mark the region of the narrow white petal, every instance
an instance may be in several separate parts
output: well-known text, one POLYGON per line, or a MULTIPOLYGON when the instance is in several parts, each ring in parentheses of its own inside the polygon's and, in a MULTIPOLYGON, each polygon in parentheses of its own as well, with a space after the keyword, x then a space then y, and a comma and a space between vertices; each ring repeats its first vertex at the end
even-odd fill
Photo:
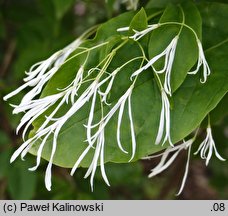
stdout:
POLYGON ((38 132, 39 132, 45 128, 53 117, 58 111, 62 105, 63 105, 65 101, 65 96, 59 103, 57 106, 52 112, 49 116, 48 115, 45 121, 44 121, 42 125, 41 125, 37 131, 38 132))
POLYGON ((31 138, 25 142, 15 151, 11 157, 10 162, 11 164, 21 153, 30 143, 35 138, 31 138))
POLYGON ((160 173, 169 167, 173 162, 176 158, 179 153, 179 151, 175 152, 172 156, 161 168, 157 169, 155 168, 151 174, 149 174, 149 177, 152 177, 160 173))
POLYGON ((58 135, 61 129, 63 124, 65 123, 64 121, 60 121, 57 125, 56 129, 54 133, 53 140, 52 149, 48 165, 46 169, 45 178, 45 183, 47 190, 51 191, 51 172, 53 160, 56 150, 57 146, 57 141, 58 135))
POLYGON ((138 31, 134 30, 135 32, 135 34, 129 38, 135 39, 134 40, 136 41, 140 39, 152 31, 160 26, 159 24, 155 24, 151 25, 148 25, 148 28, 141 31, 138 31))
POLYGON ((116 133, 117 137, 117 142, 118 146, 121 150, 123 152, 127 154, 129 153, 122 147, 120 135, 121 125, 123 113, 125 104, 125 101, 122 101, 124 102, 120 105, 118 118, 117 129, 117 135, 116 133))
POLYGON ((201 41, 197 38, 198 52, 198 60, 196 68, 194 71, 189 71, 188 74, 196 74, 199 70, 202 64, 203 64, 203 79, 200 79, 201 84, 202 83, 205 83, 207 79, 207 78, 210 74, 211 72, 205 57, 201 41))
POLYGON ((161 97, 162 101, 162 107, 160 116, 160 120, 159 127, 157 135, 155 142, 156 145, 160 143, 163 135, 165 120, 165 109, 164 94, 166 94, 162 91, 161 97))
POLYGON ((128 109, 130 124, 131 133, 132 143, 132 155, 129 161, 129 162, 134 158, 136 150, 136 141, 134 127, 133 119, 132 115, 131 104, 131 92, 128 98, 128 109))
POLYGON ((190 157, 191 149, 191 144, 188 149, 188 154, 187 161, 185 169, 185 171, 182 181, 181 186, 177 194, 175 195, 179 196, 182 192, 184 188, 188 174, 189 168, 190 157))
POLYGON ((105 139, 103 135, 101 150, 100 161, 100 163, 101 173, 104 180, 107 185, 110 186, 110 184, 107 177, 105 170, 104 163, 104 149, 105 139))
MULTIPOLYGON (((95 152, 93 160, 90 166, 91 166, 91 175, 90 179, 91 189, 93 192, 93 185, 95 173, 98 165, 98 161, 100 153, 101 148, 101 144, 100 139, 98 139, 98 143, 95 149, 95 152)), ((85 178, 87 178, 87 177, 90 173, 90 169, 88 169, 87 174, 86 172, 85 178)))
POLYGON ((70 175, 73 176, 74 174, 81 162, 84 158, 88 152, 91 148, 90 144, 88 147, 87 145, 87 147, 83 152, 75 163, 71 171, 70 175))
POLYGON ((3 101, 4 99, 5 101, 17 94, 29 86, 31 85, 29 84, 33 84, 37 82, 37 80, 33 80, 29 82, 24 84, 15 90, 3 97, 3 101))
POLYGON ((93 119, 95 105, 96 101, 96 97, 97 93, 95 90, 94 92, 91 105, 89 116, 87 126, 88 126, 87 129, 87 140, 90 146, 91 145, 92 147, 91 138, 91 127, 93 119))
POLYGON ((146 70, 150 67, 159 59, 163 56, 164 56, 166 52, 164 50, 163 52, 154 57, 145 65, 137 70, 131 75, 131 79, 135 76, 139 75, 139 74, 145 70, 146 70))
POLYGON ((214 151, 217 158, 222 161, 225 161, 225 159, 220 156, 216 148, 214 140, 212 135, 212 131, 210 125, 211 124, 209 124, 206 131, 207 131, 207 133, 206 137, 201 143, 199 146, 198 150, 194 153, 195 155, 199 153, 201 158, 206 160, 206 165, 208 165, 214 151))
POLYGON ((129 31, 130 28, 128 27, 122 27, 120 28, 119 29, 118 27, 117 32, 128 31, 129 31))
POLYGON ((21 159, 24 160, 24 158, 32 146, 38 139, 40 137, 36 137, 35 139, 31 141, 27 147, 23 149, 23 151, 21 153, 21 159))

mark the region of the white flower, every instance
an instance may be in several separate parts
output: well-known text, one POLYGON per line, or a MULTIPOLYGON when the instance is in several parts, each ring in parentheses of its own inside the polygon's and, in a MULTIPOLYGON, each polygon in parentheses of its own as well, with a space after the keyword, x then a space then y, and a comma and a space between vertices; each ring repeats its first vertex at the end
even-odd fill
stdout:
POLYGON ((102 98, 102 100, 100 100, 106 104, 106 105, 110 105, 107 101, 107 97, 110 92, 115 78, 117 73, 120 71, 120 68, 115 69, 108 77, 109 78, 110 78, 109 84, 108 84, 106 89, 103 93, 101 90, 98 91, 102 98))
MULTIPOLYGON (((101 120, 98 124, 92 125, 93 118, 94 116, 94 112, 96 100, 97 92, 101 97, 101 103, 103 103, 103 102, 108 105, 111 105, 107 103, 106 98, 110 91, 114 80, 115 76, 119 70, 116 70, 112 72, 114 73, 109 74, 109 76, 104 79, 100 82, 99 83, 96 88, 93 94, 93 96, 90 111, 88 119, 87 125, 84 126, 87 128, 87 141, 91 147, 97 138, 98 138, 99 134, 98 135, 96 139, 92 142, 92 140, 91 129, 99 125, 100 125, 100 123, 105 126, 106 124, 102 122, 105 120, 101 120), (102 92, 100 89, 101 86, 107 82, 108 80, 109 82, 105 91, 106 92, 102 92)), ((102 131, 103 129, 103 127, 99 127, 101 128, 102 131)))
POLYGON ((72 106, 75 102, 75 97, 77 94, 77 92, 80 87, 82 83, 84 68, 85 67, 81 66, 78 71, 75 78, 72 82, 70 82, 72 83, 65 88, 61 90, 65 90, 64 91, 58 94, 63 94, 63 96, 61 100, 58 104, 57 106, 52 112, 52 113, 48 115, 50 116, 46 116, 46 119, 40 127, 39 126, 38 132, 44 129, 53 118, 54 116, 65 102, 66 103, 68 104, 69 98, 71 99, 72 106))
POLYGON ((24 157, 35 142, 43 137, 45 137, 44 138, 39 148, 37 158, 37 165, 34 167, 29 169, 31 170, 35 170, 38 166, 40 162, 41 153, 45 143, 48 137, 54 132, 53 145, 52 153, 50 159, 48 166, 46 170, 45 183, 47 189, 50 190, 51 188, 51 170, 52 162, 53 158, 57 143, 57 137, 59 130, 61 127, 60 122, 55 122, 55 123, 49 126, 43 130, 36 134, 31 138, 26 141, 15 151, 10 160, 11 164, 21 153, 22 160, 24 157), (55 133, 54 131, 55 129, 55 133))
POLYGON ((199 53, 197 66, 195 70, 193 71, 188 72, 188 74, 196 74, 199 70, 202 64, 203 64, 203 81, 201 78, 201 83, 205 83, 207 79, 207 76, 209 76, 211 72, 205 57, 201 42, 197 37, 197 42, 199 53))
POLYGON ((196 155, 197 154, 200 152, 200 154, 201 158, 206 160, 206 165, 208 165, 214 151, 215 154, 218 159, 222 161, 225 161, 225 159, 221 157, 216 148, 214 140, 212 136, 212 131, 210 125, 208 125, 207 129, 207 133, 206 137, 200 145, 198 149, 194 154, 196 155))
POLYGON ((14 112, 17 111, 19 112, 29 110, 29 111, 25 113, 25 115, 21 118, 20 123, 17 127, 16 132, 17 133, 26 122, 26 125, 24 129, 23 128, 23 133, 22 135, 24 140, 25 136, 25 135, 30 125, 42 114, 47 110, 61 98, 64 94, 64 92, 62 92, 60 93, 48 96, 44 98, 33 100, 29 105, 25 106, 21 106, 15 109, 14 112))
MULTIPOLYGON (((132 139, 132 155, 130 160, 132 160, 135 154, 136 147, 136 143, 132 116, 131 105, 131 95, 133 88, 133 84, 125 93, 105 116, 101 119, 99 123, 92 125, 93 116, 96 99, 96 93, 94 93, 91 107, 87 125, 84 126, 87 128, 87 140, 86 140, 89 144, 88 146, 80 156, 74 165, 71 171, 71 175, 73 175, 79 166, 81 162, 87 154, 91 149, 91 148, 95 148, 95 151, 93 159, 85 175, 85 179, 91 174, 90 181, 91 187, 93 191, 93 183, 94 177, 98 164, 99 156, 100 158, 100 167, 102 176, 107 185, 110 185, 105 172, 104 163, 104 150, 105 136, 104 138, 106 124, 107 125, 112 117, 116 112, 119 108, 119 112, 118 123, 118 127, 117 131, 119 131, 124 107, 127 99, 128 101, 128 111, 130 122, 131 133, 132 139), (98 125, 98 130, 91 136, 91 129, 97 127, 98 125), (95 144, 96 142, 96 146, 94 146, 95 144)), ((120 132, 117 132, 118 147, 124 152, 127 153, 123 148, 120 141, 120 132)))
POLYGON ((47 96, 43 98, 32 100, 28 104, 16 106, 12 113, 16 114, 22 112, 26 112, 22 118, 17 128, 16 133, 20 130, 23 125, 27 122, 27 123, 23 131, 23 138, 25 138, 25 135, 29 127, 33 122, 36 119, 47 110, 60 99, 62 99, 61 100, 58 105, 46 119, 38 131, 42 130, 50 121, 52 119, 59 109, 64 103, 68 103, 68 98, 71 97, 71 101, 73 105, 74 101, 74 98, 77 94, 77 92, 81 85, 83 76, 83 66, 81 66, 77 73, 75 78, 70 85, 63 89, 64 91, 61 92, 56 94, 47 96))
MULTIPOLYGON (((57 141, 58 135, 62 127, 68 119, 82 107, 91 97, 96 90, 98 85, 98 81, 96 79, 84 92, 73 105, 66 113, 65 115, 56 119, 52 119, 53 123, 48 126, 46 126, 47 124, 41 126, 33 137, 23 143, 13 155, 11 159, 12 163, 20 153, 23 157, 24 157, 29 150, 36 141, 40 139, 43 139, 38 151, 37 156, 37 164, 35 167, 30 169, 33 170, 37 168, 39 164, 42 151, 43 148, 48 137, 53 133, 52 151, 46 171, 45 180, 46 189, 51 190, 51 170, 53 159, 56 149, 57 145, 57 141)), ((50 122, 50 117, 49 120, 50 122)))
POLYGON ((159 144, 161 142, 165 129, 165 136, 162 145, 167 141, 169 142, 171 146, 173 146, 170 135, 170 105, 169 100, 164 90, 161 90, 162 107, 160 117, 160 122, 158 132, 156 139, 155 144, 159 144))
POLYGON ((121 96, 117 102, 112 108, 101 120, 98 124, 93 125, 92 126, 90 121, 88 125, 86 125, 87 131, 87 141, 90 140, 90 146, 96 141, 112 117, 117 111, 119 109, 118 121, 117 132, 117 142, 120 149, 125 153, 127 153, 127 152, 122 146, 120 139, 120 127, 122 119, 123 112, 126 100, 127 102, 128 100, 128 113, 129 117, 131 134, 132 142, 132 155, 129 161, 131 161, 134 157, 136 149, 136 140, 135 136, 133 120, 131 106, 131 96, 134 85, 131 85, 129 89, 125 92, 125 94, 121 96), (101 124, 102 122, 102 126, 99 126, 99 128, 91 137, 91 132, 88 132, 88 130, 90 130, 95 127, 101 124), (89 133, 89 137, 88 135, 89 133))
POLYGON ((163 89, 164 87, 165 92, 171 96, 171 87, 170 82, 172 67, 175 55, 176 48, 179 36, 178 35, 174 37, 170 43, 163 52, 157 55, 150 60, 149 60, 147 64, 140 68, 132 74, 131 78, 138 75, 145 70, 152 66, 155 72, 159 74, 160 73, 164 73, 165 71, 165 79, 163 89), (165 57, 165 61, 163 69, 159 70, 156 70, 153 65, 157 61, 164 56, 165 57))
POLYGON ((136 41, 142 38, 143 37, 147 34, 160 26, 160 24, 151 24, 153 25, 148 25, 148 28, 144 30, 141 31, 133 30, 135 33, 134 35, 130 37, 130 38, 135 40, 136 41))
POLYGON ((3 99, 6 100, 13 96, 17 94, 21 91, 28 87, 33 87, 23 98, 21 102, 18 106, 23 106, 29 104, 33 98, 41 92, 44 85, 49 81, 52 76, 56 73, 57 69, 58 68, 54 67, 46 73, 44 75, 42 71, 41 70, 41 74, 40 74, 36 77, 28 81, 17 89, 5 96, 3 99))
POLYGON ((118 28, 117 31, 118 32, 129 31, 130 27, 120 27, 122 28, 118 28))
MULTIPOLYGON (((52 164, 54 156, 57 146, 57 141, 58 135, 62 127, 68 119, 84 106, 84 104, 92 98, 91 109, 88 120, 87 136, 87 140, 89 144, 89 148, 93 147, 94 143, 97 142, 94 159, 91 165, 93 171, 91 177, 92 180, 94 175, 95 165, 93 164, 97 164, 97 159, 99 154, 103 154, 104 144, 104 128, 107 123, 114 113, 110 112, 104 119, 105 121, 104 123, 100 122, 99 125, 98 133, 92 136, 90 131, 94 113, 94 109, 96 100, 96 96, 98 93, 98 89, 104 84, 111 79, 112 83, 112 75, 109 76, 100 81, 100 75, 94 80, 80 96, 74 102, 74 97, 77 93, 78 88, 81 84, 83 71, 81 67, 73 82, 68 86, 64 88, 62 92, 49 96, 40 99, 34 100, 28 105, 20 108, 18 111, 25 111, 29 110, 22 119, 21 123, 18 129, 27 121, 29 121, 26 126, 26 130, 31 123, 41 114, 44 112, 58 100, 62 98, 58 105, 46 119, 40 127, 36 132, 34 136, 26 141, 16 150, 11 159, 12 163, 20 153, 23 158, 35 142, 39 140, 43 140, 42 141, 37 152, 37 165, 29 169, 34 171, 39 165, 42 153, 42 151, 47 139, 53 134, 52 150, 48 165, 46 170, 45 181, 46 188, 51 191, 51 172, 52 164), (63 104, 68 102, 69 97, 71 97, 72 107, 62 116, 55 119, 54 116, 63 104)), ((124 96, 119 101, 117 106, 115 106, 116 111, 119 106, 120 106, 122 101, 127 99, 131 95, 132 88, 130 88, 124 96)), ((104 168, 101 166, 102 175, 106 175, 105 174, 104 168)), ((129 115, 131 119, 132 117, 131 111, 129 107, 129 115)), ((104 162, 103 156, 99 159, 104 162)), ((107 184, 108 180, 104 176, 104 178, 107 184)), ((135 143, 132 150, 135 151, 135 143)), ((128 99, 130 104, 130 97, 129 99, 128 99)), ((108 83, 109 90, 110 88, 108 83)))
POLYGON ((169 147, 162 153, 157 155, 151 156, 144 158, 145 159, 149 159, 157 157, 162 156, 160 161, 156 167, 151 170, 151 172, 148 177, 153 177, 159 174, 168 168, 174 161, 180 152, 180 151, 189 149, 188 150, 188 156, 184 175, 182 181, 181 186, 177 194, 178 195, 182 192, 186 181, 188 172, 189 166, 190 157, 191 147, 195 139, 196 138, 192 138, 192 139, 183 142, 182 144, 174 146, 175 147, 169 147), (169 158, 170 154, 172 154, 171 157, 170 156, 169 158))
MULTIPOLYGON (((17 89, 7 95, 2 99, 7 100, 20 92, 28 87, 32 87, 32 88, 23 98, 21 102, 17 107, 23 106, 29 104, 33 98, 40 94, 44 86, 53 76, 58 70, 65 62, 71 53, 75 50, 84 42, 87 37, 91 35, 94 31, 94 27, 84 33, 78 38, 70 44, 63 49, 53 54, 52 56, 45 60, 37 63, 32 66, 28 72, 24 72, 28 75, 26 76, 28 77, 24 78, 25 83, 17 89)), ((90 49, 96 48, 105 44, 101 44, 90 49)))
POLYGON ((74 79, 70 85, 63 89, 69 89, 71 91, 70 95, 71 103, 74 104, 75 100, 75 96, 79 95, 78 94, 78 91, 80 88, 82 84, 83 80, 84 69, 84 65, 80 66, 80 67, 78 71, 77 71, 75 79, 74 79))
MULTIPOLYGON (((98 165, 100 165, 100 168, 102 176, 107 185, 110 186, 108 179, 106 175, 104 164, 104 146, 105 142, 104 129, 103 123, 101 123, 99 127, 103 129, 101 129, 101 133, 99 133, 97 140, 96 138, 96 144, 95 149, 94 156, 90 165, 84 177, 85 178, 86 178, 90 175, 91 175, 90 180, 91 188, 93 191, 93 186, 94 176, 98 165), (98 161, 98 159, 99 160, 99 164, 98 161), (100 161, 99 159, 100 158, 100 161)), ((95 142, 93 142, 92 146, 90 145, 87 147, 78 159, 73 167, 71 171, 71 175, 73 175, 83 159, 91 148, 95 146, 94 145, 95 142)))
MULTIPOLYGON (((140 39, 150 32, 159 27, 160 27, 160 26, 159 22, 158 24, 147 25, 149 26, 145 29, 141 31, 138 31, 134 29, 132 30, 136 33, 128 38, 130 38, 136 41, 140 39)), ((130 29, 130 27, 120 27, 122 28, 118 28, 117 31, 118 32, 122 32, 131 30, 130 29)))
MULTIPOLYGON (((52 112, 47 115, 41 126, 36 131, 32 138, 30 138, 26 141, 16 150, 11 159, 11 163, 21 154, 22 160, 31 148, 37 141, 41 141, 37 153, 37 161, 35 166, 29 169, 32 170, 36 170, 39 165, 43 149, 47 140, 51 137, 52 143, 52 149, 45 175, 45 184, 47 189, 51 191, 51 172, 53 160, 56 151, 58 135, 64 124, 88 102, 92 97, 91 111, 89 117, 89 125, 92 124, 96 99, 96 95, 99 93, 102 99, 102 103, 106 102, 106 98, 112 88, 112 84, 116 74, 120 70, 117 69, 107 77, 102 76, 107 73, 105 70, 108 66, 115 52, 113 51, 106 60, 105 66, 98 70, 98 73, 95 78, 91 78, 90 76, 92 72, 88 71, 88 75, 84 76, 84 65, 81 66, 76 74, 75 79, 66 87, 62 89, 57 89, 61 92, 38 99, 33 98, 42 91, 43 86, 51 77, 56 72, 58 64, 62 64, 67 54, 61 57, 53 68, 47 72, 49 58, 39 70, 33 68, 41 66, 44 62, 34 65, 28 75, 29 79, 26 79, 27 83, 11 94, 11 96, 28 86, 35 86, 32 90, 26 94, 19 105, 15 106, 14 113, 25 112, 17 129, 17 131, 24 125, 26 124, 25 128, 23 132, 23 137, 25 137, 26 132, 31 124, 40 116, 52 106, 57 103, 57 105, 52 112), (56 118, 56 115, 64 103, 68 103, 70 99, 72 105, 66 113, 56 118), (90 82, 89 86, 78 96, 78 91, 84 82, 88 83, 90 82), (109 81, 105 92, 101 92, 100 88, 102 85, 107 83, 109 81)), ((103 133, 102 131, 96 138, 98 149, 103 149, 103 133)), ((82 51, 84 53, 88 52, 94 49, 108 43, 106 42, 82 51)), ((87 131, 88 139, 90 136, 90 127, 87 131)), ((91 145, 92 141, 88 141, 91 148, 93 143, 91 145)), ((102 167, 102 171, 104 174, 104 170, 102 167)), ((101 156, 101 162, 103 159, 101 156)))
POLYGON ((17 94, 24 89, 28 87, 33 87, 23 98, 20 105, 28 104, 32 99, 42 91, 44 85, 50 80, 67 58, 67 57, 84 41, 79 38, 72 43, 62 50, 55 53, 52 56, 45 60, 38 63, 37 63, 30 68, 29 72, 25 72, 28 76, 24 79, 25 83, 17 89, 5 96, 3 99, 6 100, 13 96, 17 94))

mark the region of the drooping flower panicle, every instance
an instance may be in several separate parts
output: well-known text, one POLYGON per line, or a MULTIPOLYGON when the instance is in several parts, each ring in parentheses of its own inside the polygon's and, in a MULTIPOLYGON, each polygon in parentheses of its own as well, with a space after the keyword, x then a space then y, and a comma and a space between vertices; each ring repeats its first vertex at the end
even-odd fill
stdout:
POLYGON ((171 165, 182 150, 188 150, 188 156, 184 175, 182 181, 181 186, 177 194, 178 195, 182 192, 186 181, 188 172, 189 166, 190 157, 191 147, 195 139, 195 136, 194 138, 187 140, 189 141, 184 141, 183 143, 172 147, 172 146, 167 147, 165 151, 162 153, 157 155, 153 155, 145 158, 143 159, 150 159, 161 156, 161 159, 157 166, 152 169, 150 175, 149 173, 149 178, 153 177, 159 174, 165 170, 171 165))
MULTIPOLYGON (((145 29, 141 31, 137 31, 133 29, 134 34, 128 38, 124 37, 111 50, 105 57, 93 66, 87 65, 87 61, 90 57, 90 52, 109 44, 109 41, 103 42, 90 48, 80 47, 90 33, 85 34, 63 49, 55 53, 46 60, 34 64, 26 74, 25 83, 17 89, 4 97, 4 101, 25 89, 30 88, 21 101, 19 105, 14 105, 13 114, 24 113, 18 126, 16 132, 23 128, 22 134, 24 141, 22 145, 15 151, 11 158, 10 162, 13 162, 20 154, 22 159, 28 153, 35 143, 40 142, 37 152, 36 165, 28 169, 32 171, 37 169, 40 163, 43 150, 48 139, 52 146, 45 177, 45 184, 47 189, 51 190, 52 165, 58 144, 58 140, 59 134, 65 124, 72 116, 77 114, 87 104, 89 104, 89 110, 86 122, 84 126, 86 130, 86 146, 84 150, 76 161, 71 171, 72 176, 78 168, 89 151, 93 151, 91 162, 84 177, 89 177, 92 191, 94 187, 94 176, 99 165, 101 174, 108 187, 110 184, 105 169, 105 137, 107 125, 110 124, 114 116, 117 115, 116 136, 116 142, 119 149, 125 154, 132 153, 129 157, 129 162, 135 158, 137 149, 136 136, 136 132, 134 124, 134 110, 132 107, 132 99, 136 81, 142 72, 150 68, 156 77, 161 96, 161 110, 155 145, 168 143, 169 145, 162 154, 149 157, 151 158, 161 156, 160 162, 156 167, 152 169, 149 177, 152 177, 160 173, 170 166, 182 150, 188 150, 188 156, 184 175, 178 195, 182 192, 186 181, 189 165, 191 149, 195 137, 181 144, 174 146, 171 137, 171 118, 170 99, 173 93, 171 87, 171 77, 175 60, 176 49, 179 41, 179 34, 172 38, 165 49, 148 60, 143 50, 142 56, 138 56, 129 60, 117 68, 109 67, 114 57, 120 48, 124 46, 128 41, 134 41, 138 44, 141 38, 150 33, 165 23, 151 24, 145 29), (55 93, 37 99, 47 83, 58 71, 61 66, 67 62, 70 56, 77 49, 83 49, 82 53, 87 55, 84 63, 77 67, 76 74, 70 84, 63 88, 57 88, 55 93), (109 101, 109 97, 115 84, 116 78, 124 69, 128 64, 137 60, 141 60, 140 66, 132 71, 129 78, 131 82, 126 88, 122 95, 114 101, 109 101), (131 137, 131 146, 127 149, 122 143, 121 128, 125 111, 129 120, 129 133, 131 137), (41 125, 37 128, 33 136, 26 139, 26 134, 33 122, 40 117, 43 117, 41 125), (162 59, 164 59, 162 68, 158 70, 155 64, 162 59), (159 74, 164 74, 164 82, 161 81, 159 74), (68 103, 68 111, 61 108, 68 103), (100 115, 95 114, 98 108, 100 115)), ((206 166, 208 164, 213 152, 220 160, 224 160, 218 153, 212 136, 211 127, 208 125, 206 138, 200 145, 198 150, 195 154, 200 153, 202 159, 206 159, 206 166)), ((203 64, 203 78, 202 83, 206 82, 207 78, 210 74, 210 69, 205 58, 201 42, 195 33, 199 52, 197 65, 195 70, 187 73, 195 75, 203 64)), ((123 0, 131 9, 136 9, 138 1, 131 1, 123 0)), ((117 29, 118 32, 129 31, 131 27, 127 26, 122 28, 117 29)))
POLYGON ((135 71, 132 75, 132 77, 139 75, 141 73, 151 67, 154 69, 155 73, 159 74, 161 73, 165 73, 165 79, 163 89, 164 87, 165 92, 171 96, 172 95, 171 90, 171 83, 170 85, 171 77, 171 72, 174 59, 175 55, 175 52, 178 40, 179 37, 177 36, 173 38, 173 39, 163 52, 162 52, 154 57, 148 61, 148 63, 139 69, 135 71), (154 65, 160 58, 165 57, 165 61, 163 69, 160 70, 156 70, 154 66, 154 65))
POLYGON ((205 57, 202 45, 200 40, 197 37, 197 42, 199 53, 197 66, 195 70, 193 71, 189 71, 188 74, 195 74, 200 71, 199 70, 201 66, 202 64, 203 66, 203 79, 200 79, 201 83, 205 83, 207 79, 207 78, 210 74, 211 72, 205 57))
POLYGON ((199 153, 200 153, 201 158, 206 160, 206 165, 208 165, 214 151, 216 157, 217 157, 219 160, 224 161, 226 160, 222 157, 221 157, 216 148, 214 140, 212 135, 212 131, 210 126, 209 124, 206 130, 206 137, 201 143, 199 146, 198 150, 194 153, 195 155, 199 153))
POLYGON ((18 105, 18 107, 22 106, 26 104, 29 104, 34 97, 41 93, 42 90, 44 86, 53 76, 58 70, 60 67, 65 61, 69 55, 83 43, 83 38, 79 37, 79 38, 62 50, 55 53, 50 57, 47 59, 36 64, 32 66, 28 72, 26 72, 27 76, 24 80, 26 82, 23 85, 3 98, 5 100, 7 100, 17 94, 21 91, 28 87, 32 87, 32 88, 23 98, 20 105, 18 105), (50 69, 48 68, 53 67, 50 69))
MULTIPOLYGON (((109 185, 109 183, 105 173, 104 164, 104 157, 105 127, 116 112, 120 109, 119 113, 123 113, 126 101, 128 101, 128 110, 132 139, 132 155, 130 159, 131 161, 135 154, 136 146, 131 105, 131 96, 134 86, 134 82, 129 88, 119 99, 113 106, 107 114, 102 117, 99 123, 94 124, 94 115, 97 97, 99 98, 102 108, 104 105, 111 106, 111 104, 107 102, 107 97, 110 93, 116 76, 120 71, 124 67, 129 63, 126 63, 109 73, 106 70, 117 50, 113 50, 104 60, 101 69, 97 66, 86 71, 85 73, 85 65, 80 66, 73 81, 67 86, 61 89, 57 89, 57 93, 38 99, 33 99, 33 95, 27 103, 15 106, 14 112, 25 112, 17 129, 18 131, 24 125, 23 137, 25 138, 26 132, 31 124, 51 107, 56 104, 54 109, 46 116, 41 125, 36 131, 34 136, 25 141, 14 153, 11 158, 11 163, 21 154, 22 159, 26 155, 34 144, 39 140, 41 140, 37 153, 37 158, 36 165, 29 170, 33 171, 36 170, 40 163, 42 152, 47 139, 51 138, 52 142, 52 149, 45 175, 45 184, 47 189, 51 191, 51 172, 53 160, 56 150, 59 133, 65 123, 87 103, 91 101, 91 105, 87 125, 85 125, 87 131, 86 133, 88 146, 76 162, 71 173, 73 174, 83 159, 90 149, 95 148, 94 156, 85 177, 91 176, 91 188, 93 188, 93 180, 96 168, 100 163, 101 168, 101 172, 105 182, 109 185), (66 113, 59 116, 59 111, 62 106, 69 103, 70 100, 71 106, 66 113), (87 82, 87 86, 79 96, 78 92, 83 84, 87 82), (101 90, 102 86, 106 86, 105 91, 101 90), (91 79, 90 76, 96 74, 95 78, 91 79), (93 134, 92 131, 96 131, 93 134)), ((122 119, 122 114, 119 116, 117 134, 118 145, 123 152, 124 150, 120 142, 120 127, 122 119)))

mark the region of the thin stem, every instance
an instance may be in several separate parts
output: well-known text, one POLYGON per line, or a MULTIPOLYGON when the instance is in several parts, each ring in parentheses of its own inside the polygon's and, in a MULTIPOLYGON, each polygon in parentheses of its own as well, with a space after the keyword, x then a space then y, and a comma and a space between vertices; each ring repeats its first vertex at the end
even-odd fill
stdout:
POLYGON ((163 23, 159 23, 159 26, 170 25, 180 25, 185 27, 192 31, 192 32, 195 36, 196 39, 198 39, 198 35, 196 33, 193 28, 192 28, 186 24, 185 23, 173 22, 165 22, 163 23))
POLYGON ((65 63, 77 56, 81 55, 92 50, 96 49, 109 43, 110 42, 105 42, 100 44, 99 44, 90 48, 88 48, 88 49, 78 53, 72 56, 65 61, 65 63))
POLYGON ((182 24, 180 29, 178 33, 178 37, 180 35, 183 28, 183 24, 185 24, 185 15, 183 10, 181 6, 179 5, 180 10, 181 10, 183 20, 182 18, 182 24))
POLYGON ((108 57, 108 58, 101 70, 102 72, 98 74, 98 77, 97 77, 99 80, 104 73, 104 70, 105 72, 111 62, 117 51, 118 50, 125 45, 128 41, 128 39, 127 39, 123 41, 120 45, 113 49, 108 57))
POLYGON ((209 128, 211 124, 210 123, 210 114, 208 114, 208 126, 209 128))

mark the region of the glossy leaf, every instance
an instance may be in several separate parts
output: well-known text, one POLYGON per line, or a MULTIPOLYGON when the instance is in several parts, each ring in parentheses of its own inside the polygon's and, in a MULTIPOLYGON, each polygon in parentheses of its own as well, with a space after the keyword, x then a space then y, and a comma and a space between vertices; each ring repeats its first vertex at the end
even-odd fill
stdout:
POLYGON ((130 30, 131 28, 130 35, 133 33, 134 35, 134 31, 132 30, 135 30, 140 31, 145 29, 146 27, 147 29, 147 15, 144 9, 142 8, 133 18, 130 24, 130 30))
MULTIPOLYGON (((174 88, 178 89, 173 93, 171 116, 171 136, 174 143, 180 141, 197 128, 206 115, 216 106, 228 90, 228 75, 225 62, 227 58, 227 43, 223 43, 219 46, 220 42, 215 46, 210 48, 205 54, 211 69, 211 75, 205 84, 200 83, 201 74, 186 76, 187 71, 195 64, 198 54, 196 47, 192 48, 189 43, 186 45, 187 37, 192 37, 188 41, 195 40, 190 31, 182 30, 183 35, 179 42, 179 57, 175 72, 182 75, 176 79, 174 88), (191 51, 189 58, 183 58, 184 54, 191 51), (181 72, 177 66, 182 62, 183 64, 181 72)), ((132 95, 132 106, 137 145, 136 154, 134 160, 137 160, 146 155, 162 150, 166 146, 154 145, 159 123, 161 106, 160 92, 154 79, 152 69, 150 69, 140 75, 138 79, 132 95)), ((82 110, 73 116, 64 126, 59 134, 58 145, 54 160, 55 164, 66 167, 72 167, 77 159, 88 144, 83 141, 86 140, 84 124, 86 124, 90 105, 90 102, 84 106, 82 110)), ((105 161, 109 162, 124 163, 129 161, 131 154, 131 138, 129 124, 129 120, 125 109, 121 131, 121 139, 123 146, 130 154, 125 154, 119 150, 116 141, 116 135, 117 114, 107 126, 106 130, 105 149, 105 161)), ((61 68, 48 84, 45 89, 42 95, 51 94, 57 92, 56 88, 62 88, 68 85, 75 75, 75 72, 84 61, 85 57, 73 57, 66 63, 61 68)), ((124 93, 131 83, 130 76, 140 65, 141 61, 135 61, 127 66, 117 77, 113 85, 109 102, 114 104, 120 96, 124 93)), ((142 54, 137 42, 130 41, 119 50, 118 50, 109 67, 110 72, 128 60, 133 58, 142 54)), ((124 23, 118 22, 123 18, 128 15, 124 14, 121 18, 115 18, 108 23, 101 26, 94 40, 85 43, 84 45, 89 47, 94 43, 105 41, 106 37, 109 38, 112 34, 116 34, 116 28, 129 25, 130 19, 124 23)), ((182 6, 186 14, 186 21, 191 27, 195 29, 199 36, 201 35, 199 15, 195 7, 191 5, 187 4, 182 6)), ((169 19, 173 21, 178 21, 179 17, 179 9, 170 5, 160 20, 169 19)), ((49 159, 52 146, 52 139, 49 139, 46 144, 42 155, 45 159, 49 159)), ((93 58, 88 61, 87 66, 90 67, 96 65, 100 58, 99 49, 92 54, 93 58)), ((92 148, 89 153, 82 162, 80 166, 87 167, 90 163, 94 151, 92 148)), ((179 27, 168 27, 167 33, 170 38, 179 31, 179 27)), ((112 45, 106 48, 111 51, 116 44, 121 43, 121 38, 116 37, 112 45)), ((161 46, 162 39, 158 37, 157 48, 167 46, 168 40, 161 46)), ((40 143, 36 143, 30 151, 35 155, 40 143)), ((100 111, 98 106, 96 109, 95 118, 99 119, 100 111)), ((67 105, 60 111, 59 115, 63 114, 69 108, 67 105)), ((39 127, 41 122, 39 120, 34 123, 35 130, 39 127)), ((156 33, 162 37, 160 30, 156 32, 152 33, 152 38, 156 33)), ((224 42, 224 36, 220 37, 224 42)), ((104 109, 107 113, 108 108, 104 109)), ((209 40, 213 40, 212 36, 209 40)))

